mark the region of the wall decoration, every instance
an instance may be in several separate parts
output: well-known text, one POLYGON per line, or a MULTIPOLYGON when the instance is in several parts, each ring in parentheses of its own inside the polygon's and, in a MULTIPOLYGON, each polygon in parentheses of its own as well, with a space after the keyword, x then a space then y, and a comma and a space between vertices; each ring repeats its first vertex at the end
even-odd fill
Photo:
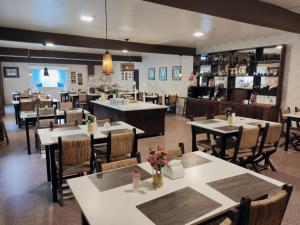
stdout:
POLYGON ((159 70, 159 80, 167 80, 167 67, 160 67, 159 70))
POLYGON ((172 80, 181 80, 180 74, 181 74, 182 67, 180 66, 173 66, 172 69, 172 80))
POLYGON ((83 78, 81 77, 83 77, 82 73, 78 73, 77 78, 78 76, 78 85, 83 85, 83 78))
POLYGON ((3 76, 6 78, 19 78, 19 68, 17 67, 3 67, 3 76))
POLYGON ((148 80, 155 80, 155 68, 148 68, 148 80))
POLYGON ((76 78, 76 74, 73 70, 71 73, 71 84, 76 84, 77 83, 76 78))

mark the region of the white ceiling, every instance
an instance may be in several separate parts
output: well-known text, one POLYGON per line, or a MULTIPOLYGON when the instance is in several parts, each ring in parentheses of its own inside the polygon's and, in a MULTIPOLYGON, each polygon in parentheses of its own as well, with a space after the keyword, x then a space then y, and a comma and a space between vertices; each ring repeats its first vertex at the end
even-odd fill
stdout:
MULTIPOLYGON (((130 41, 152 44, 159 44, 199 48, 206 45, 213 45, 222 42, 233 41, 248 38, 254 38, 268 35, 279 34, 284 32, 268 28, 252 25, 197 13, 146 2, 139 0, 107 0, 108 4, 108 36, 110 39, 123 40, 130 37, 130 41), (192 34, 196 31, 201 31, 206 34, 200 38, 195 38, 192 34)), ((93 37, 104 38, 105 34, 104 0, 0 0, 0 26, 42 31, 53 32, 77 35, 93 37), (79 18, 82 15, 90 15, 95 17, 94 21, 90 23, 81 22, 79 18)), ((101 51, 96 49, 90 49, 56 46, 57 50, 63 50, 87 52, 96 52, 101 51)), ((0 46, 9 44, 2 41, 0 46)))
POLYGON ((294 12, 299 13, 300 13, 300 0, 260 0, 264 2, 265 2, 282 7, 294 12))

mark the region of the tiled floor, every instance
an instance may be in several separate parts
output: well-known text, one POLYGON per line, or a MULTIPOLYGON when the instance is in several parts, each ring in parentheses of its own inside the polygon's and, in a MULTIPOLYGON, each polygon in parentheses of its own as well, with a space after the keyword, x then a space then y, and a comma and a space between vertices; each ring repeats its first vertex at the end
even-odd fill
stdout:
MULTIPOLYGON (((0 147, 0 225, 7 225, 18 224, 27 225, 39 225, 62 224, 67 225, 80 224, 80 210, 75 200, 67 200, 63 208, 58 205, 51 202, 50 188, 46 180, 46 171, 45 160, 40 153, 36 152, 28 156, 26 150, 25 133, 23 129, 18 129, 14 121, 12 106, 6 108, 7 113, 5 121, 11 143, 9 147, 0 147)), ((279 180, 294 184, 294 191, 286 214, 282 225, 300 225, 300 153, 293 150, 285 153, 281 148, 272 159, 277 166, 278 172, 267 171, 263 173, 279 180)), ((142 153, 143 159, 147 154, 147 150, 149 146, 160 144, 168 148, 174 147, 180 142, 184 142, 186 150, 190 152, 191 146, 191 132, 190 127, 185 124, 186 120, 180 116, 168 115, 166 118, 166 129, 165 136, 144 139, 139 141, 139 149, 142 153)), ((33 130, 31 130, 31 138, 33 146, 33 130)))

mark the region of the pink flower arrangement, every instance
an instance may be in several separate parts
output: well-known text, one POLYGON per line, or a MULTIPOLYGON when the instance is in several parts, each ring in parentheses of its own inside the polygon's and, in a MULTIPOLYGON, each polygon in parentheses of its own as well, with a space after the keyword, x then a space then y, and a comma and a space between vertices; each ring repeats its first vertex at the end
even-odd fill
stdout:
POLYGON ((155 171, 156 169, 156 172, 161 171, 162 168, 168 164, 168 156, 167 152, 163 151, 162 147, 161 146, 157 146, 157 147, 148 149, 150 150, 149 155, 147 160, 150 164, 155 171))

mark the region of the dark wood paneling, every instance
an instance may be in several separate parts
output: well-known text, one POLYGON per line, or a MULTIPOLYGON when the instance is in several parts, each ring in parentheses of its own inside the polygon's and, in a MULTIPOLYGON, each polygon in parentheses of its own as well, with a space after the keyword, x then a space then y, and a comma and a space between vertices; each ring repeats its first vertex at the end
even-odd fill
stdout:
MULTIPOLYGON (((29 54, 32 58, 54 58, 67 59, 88 60, 98 61, 102 60, 102 54, 85 53, 75 52, 55 51, 45 50, 47 51, 42 50, 38 50, 26 49, 16 48, 12 48, 0 47, 0 55, 7 56, 19 56, 28 57, 29 54)), ((123 61, 128 62, 129 60, 132 62, 142 62, 142 57, 140 56, 132 56, 112 55, 113 62, 114 61, 123 61)))
POLYGON ((300 19, 300 15, 287 9, 282 8, 271 4, 259 1, 249 0, 204 0, 199 1, 191 0, 171 0, 143 0, 146 1, 151 2, 168 6, 191 11, 210 15, 224 18, 256 25, 278 29, 287 31, 291 32, 300 33, 300 28, 299 23, 300 19))
POLYGON ((4 108, 5 102, 4 94, 3 79, 2 72, 1 59, 0 61, 0 116, 5 116, 5 112, 4 108))
POLYGON ((0 40, 18 41, 20 42, 41 43, 51 42, 57 45, 92 48, 118 50, 126 49, 130 51, 141 52, 155 53, 183 55, 190 55, 192 56, 196 54, 196 49, 192 48, 172 46, 147 44, 134 42, 130 42, 115 40, 106 40, 102 38, 96 38, 80 36, 64 34, 45 32, 34 31, 28 30, 18 29, 12 28, 0 27, 0 40))

